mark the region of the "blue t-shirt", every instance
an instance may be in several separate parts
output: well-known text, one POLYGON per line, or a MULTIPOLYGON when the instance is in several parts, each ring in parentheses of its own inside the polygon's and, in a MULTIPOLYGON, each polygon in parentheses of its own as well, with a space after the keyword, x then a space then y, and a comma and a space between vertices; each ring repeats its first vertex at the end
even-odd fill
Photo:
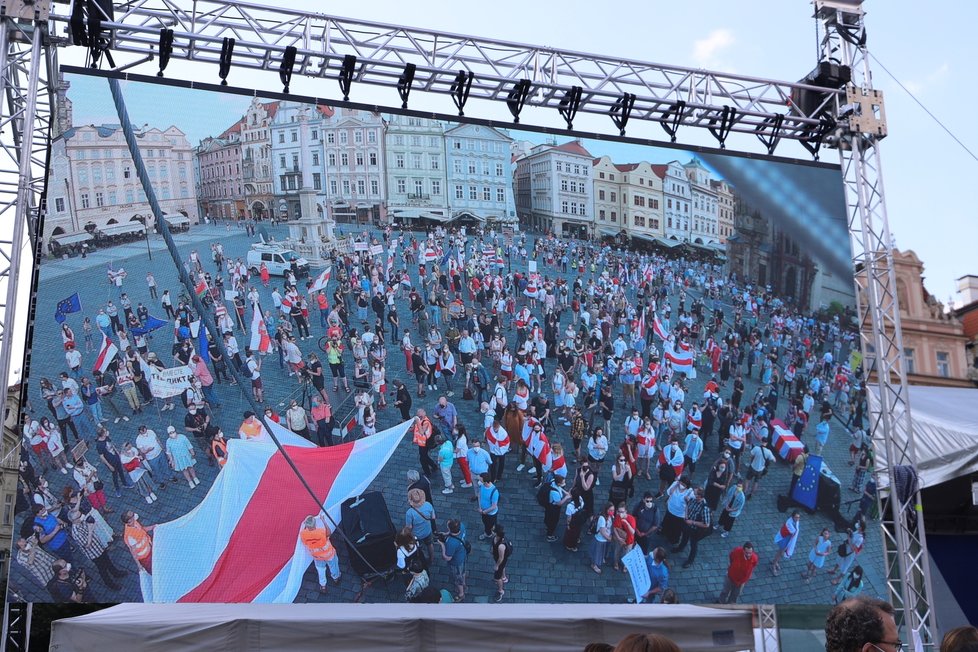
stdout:
POLYGON ((451 558, 448 564, 458 567, 464 567, 468 554, 463 543, 466 533, 465 525, 461 523, 460 533, 457 535, 450 534, 446 536, 445 543, 445 554, 451 558))
POLYGON ((408 508, 405 520, 407 525, 412 527, 414 535, 419 539, 424 539, 432 535, 432 520, 434 517, 434 510, 432 505, 426 502, 420 508, 408 508))
MULTIPOLYGON (((53 515, 49 513, 47 517, 43 518, 35 516, 34 520, 35 524, 40 526, 45 536, 49 535, 55 528, 57 524, 57 518, 53 515)), ((67 543, 67 534, 63 528, 46 544, 50 551, 58 551, 67 543)))
POLYGON ((479 496, 479 501, 480 509, 488 509, 495 502, 497 506, 487 513, 489 516, 498 513, 498 488, 494 486, 490 489, 483 485, 480 487, 479 496))

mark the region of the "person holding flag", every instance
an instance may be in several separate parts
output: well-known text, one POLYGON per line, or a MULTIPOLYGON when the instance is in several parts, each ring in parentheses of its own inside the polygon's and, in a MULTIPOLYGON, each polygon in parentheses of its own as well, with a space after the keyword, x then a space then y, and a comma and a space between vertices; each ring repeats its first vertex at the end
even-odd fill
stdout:
POLYGON ((790 558, 794 552, 800 532, 800 512, 795 510, 774 536, 774 542, 778 549, 772 563, 771 567, 772 573, 777 577, 780 573, 780 564, 781 560, 790 558))

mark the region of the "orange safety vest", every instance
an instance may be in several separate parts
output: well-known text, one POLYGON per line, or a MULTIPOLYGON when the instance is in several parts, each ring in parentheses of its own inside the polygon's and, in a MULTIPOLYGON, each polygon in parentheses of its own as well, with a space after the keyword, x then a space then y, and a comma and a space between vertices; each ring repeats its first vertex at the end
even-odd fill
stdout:
POLYGON ((324 528, 317 528, 310 530, 304 527, 300 533, 300 538, 302 542, 307 548, 316 560, 330 561, 335 558, 336 552, 330 540, 328 531, 324 528))
POLYGON ((223 467, 227 461, 227 444, 223 441, 215 441, 211 443, 211 450, 212 454, 217 461, 219 465, 223 467))
POLYGON ((260 421, 255 420, 252 424, 244 420, 239 429, 245 440, 250 440, 256 438, 260 435, 262 426, 260 421))
POLYGON ((416 446, 425 446, 432 433, 432 424, 428 417, 422 417, 424 418, 417 419, 414 425, 413 436, 413 441, 416 446))
POLYGON ((124 539, 127 545, 131 550, 136 558, 141 560, 147 558, 152 553, 152 540, 146 530, 140 524, 134 525, 126 525, 124 529, 124 539))

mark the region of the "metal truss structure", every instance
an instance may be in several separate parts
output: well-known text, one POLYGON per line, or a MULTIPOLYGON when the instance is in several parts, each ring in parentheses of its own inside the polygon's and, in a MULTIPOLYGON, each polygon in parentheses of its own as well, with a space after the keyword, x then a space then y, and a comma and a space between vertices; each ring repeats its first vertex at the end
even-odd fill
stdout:
MULTIPOLYGON (((821 86, 810 83, 789 83, 582 53, 225 0, 135 0, 105 12, 95 0, 77 0, 70 6, 45 0, 1 0, 0 63, 3 101, 0 107, 0 225, 13 218, 13 237, 0 243, 3 255, 1 274, 8 280, 0 334, 0 379, 9 377, 16 284, 25 233, 32 243, 43 207, 45 162, 57 92, 57 51, 79 39, 87 24, 100 23, 101 37, 89 43, 90 60, 119 71, 154 66, 160 55, 219 68, 223 79, 232 67, 284 73, 281 61, 295 57, 288 74, 338 80, 345 97, 353 83, 397 87, 406 104, 405 89, 450 96, 461 114, 469 97, 506 102, 517 121, 523 103, 555 109, 570 127, 578 111, 609 116, 621 136, 629 119, 659 123, 673 142, 680 127, 708 128, 722 149, 731 132, 756 136, 771 155, 782 138, 802 143, 817 159, 819 145, 838 148, 845 177, 850 227, 854 240, 865 353, 874 353, 881 408, 871 414, 873 440, 887 462, 878 470, 889 478, 890 498, 884 524, 889 594, 904 624, 932 645, 936 634, 918 492, 896 499, 896 467, 915 466, 912 435, 900 446, 889 436, 897 417, 910 425, 902 342, 880 165, 879 142, 885 135, 885 124, 875 110, 883 104, 872 89, 860 0, 814 0, 816 19, 823 28, 823 61, 851 68, 852 82, 821 86), (81 5, 90 15, 83 22, 71 13, 81 5)), ((777 648, 777 618, 773 606, 761 606, 758 613, 766 652, 777 648)))
POLYGON ((937 645, 938 629, 933 605, 919 484, 916 480, 916 455, 909 402, 907 376, 893 262, 893 245, 887 217, 880 154, 880 140, 887 134, 881 95, 873 89, 861 0, 815 0, 816 18, 822 25, 821 58, 850 67, 853 83, 847 89, 836 143, 844 175, 850 232, 852 236, 862 343, 868 384, 874 383, 880 400, 870 403, 870 431, 877 455, 876 469, 881 481, 881 516, 889 598, 900 615, 908 636, 918 637, 925 646, 937 645), (904 437, 890 437, 899 422, 904 437))

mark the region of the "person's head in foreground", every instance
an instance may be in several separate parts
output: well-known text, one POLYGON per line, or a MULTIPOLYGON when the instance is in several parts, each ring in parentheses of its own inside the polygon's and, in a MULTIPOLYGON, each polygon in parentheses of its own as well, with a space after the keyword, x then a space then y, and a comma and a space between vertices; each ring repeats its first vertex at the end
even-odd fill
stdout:
POLYGON ((968 625, 949 630, 944 636, 940 648, 940 652, 978 652, 978 628, 968 625))
POLYGON ((631 634, 623 638, 614 649, 613 652, 682 652, 680 647, 670 639, 662 635, 654 633, 649 633, 645 634, 631 634))
POLYGON ((826 621, 825 630, 826 639, 825 648, 826 652, 896 652, 902 649, 903 644, 899 637, 894 615, 894 609, 890 604, 880 600, 863 596, 858 596, 842 602, 830 611, 826 621))

